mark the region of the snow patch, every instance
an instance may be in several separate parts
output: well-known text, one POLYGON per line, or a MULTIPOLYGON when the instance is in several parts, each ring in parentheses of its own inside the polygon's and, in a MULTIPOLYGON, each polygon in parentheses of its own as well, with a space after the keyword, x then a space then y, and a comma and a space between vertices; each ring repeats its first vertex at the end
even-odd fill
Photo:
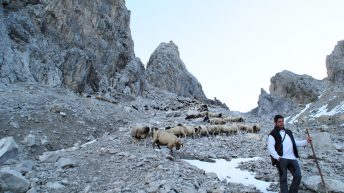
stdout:
POLYGON ((204 162, 197 160, 183 160, 190 164, 195 166, 205 171, 206 172, 212 172, 216 173, 216 174, 220 180, 226 180, 229 182, 242 184, 246 186, 253 185, 259 190, 264 193, 274 193, 266 189, 271 185, 272 182, 267 182, 255 179, 254 177, 255 173, 239 169, 238 166, 240 162, 245 162, 249 161, 263 159, 259 157, 255 157, 253 158, 242 158, 232 159, 231 161, 227 161, 223 159, 217 159, 216 158, 215 163, 204 162))
POLYGON ((315 114, 313 115, 309 115, 312 117, 316 118, 324 115, 327 116, 332 116, 337 114, 342 113, 344 112, 344 102, 342 102, 342 103, 335 107, 330 111, 328 113, 327 107, 328 105, 327 104, 319 108, 315 114))
POLYGON ((97 139, 90 141, 81 145, 81 147, 84 147, 97 141, 99 138, 97 138, 97 139))
POLYGON ((298 121, 296 119, 309 108, 312 103, 308 103, 310 104, 307 104, 305 108, 302 110, 301 111, 301 112, 292 118, 291 121, 287 122, 290 124, 292 124, 298 121))

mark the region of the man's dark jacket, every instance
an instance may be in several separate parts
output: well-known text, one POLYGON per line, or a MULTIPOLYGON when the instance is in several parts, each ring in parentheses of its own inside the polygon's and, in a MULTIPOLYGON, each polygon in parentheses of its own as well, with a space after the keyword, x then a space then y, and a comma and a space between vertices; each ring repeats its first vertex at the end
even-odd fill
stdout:
MULTIPOLYGON (((268 134, 275 138, 275 149, 280 157, 281 156, 283 155, 283 150, 282 137, 279 132, 280 130, 279 128, 275 126, 275 128, 268 134)), ((286 134, 290 136, 293 145, 293 149, 295 157, 297 158, 299 157, 296 144, 292 133, 290 130, 286 129, 285 130, 286 134)), ((273 165, 275 165, 274 162, 273 160, 273 165)))

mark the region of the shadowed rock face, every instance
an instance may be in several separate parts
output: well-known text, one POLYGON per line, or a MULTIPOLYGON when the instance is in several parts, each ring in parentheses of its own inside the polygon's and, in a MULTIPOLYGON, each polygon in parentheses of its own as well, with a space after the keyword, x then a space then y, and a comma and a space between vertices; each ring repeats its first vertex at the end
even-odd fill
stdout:
POLYGON ((326 64, 327 72, 329 80, 335 84, 342 85, 344 84, 344 40, 340 41, 338 41, 338 42, 331 54, 326 57, 326 64))
POLYGON ((297 106, 294 102, 289 99, 281 98, 280 97, 268 94, 264 89, 261 89, 261 94, 259 95, 258 106, 256 109, 252 110, 253 113, 260 116, 265 115, 272 115, 270 116, 277 114, 286 114, 286 113, 291 111, 297 107, 297 106))
POLYGON ((168 43, 161 43, 151 56, 147 65, 146 76, 147 81, 152 85, 159 88, 175 93, 182 96, 199 99, 207 99, 203 92, 201 84, 198 81, 192 74, 188 72, 184 63, 180 58, 178 48, 172 41, 168 43))
POLYGON ((6 83, 27 82, 39 82, 53 86, 63 86, 77 92, 91 92, 106 91, 113 87, 118 92, 134 95, 140 95, 145 85, 144 74, 144 68, 140 60, 135 58, 129 25, 130 13, 126 8, 124 0, 108 1, 104 0, 92 1, 45 0, 35 1, 2 1, 0 9, 0 31, 2 35, 0 47, 0 52, 3 57, 0 60, 0 82, 6 83), (132 73, 131 77, 124 78, 120 74, 132 73))

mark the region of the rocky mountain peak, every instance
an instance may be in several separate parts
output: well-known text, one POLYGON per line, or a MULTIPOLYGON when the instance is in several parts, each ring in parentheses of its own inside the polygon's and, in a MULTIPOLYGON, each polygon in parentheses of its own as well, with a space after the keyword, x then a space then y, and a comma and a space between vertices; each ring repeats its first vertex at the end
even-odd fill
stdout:
POLYGON ((339 85, 343 85, 344 83, 344 40, 340 41, 338 41, 338 42, 331 54, 326 57, 326 64, 327 72, 329 80, 335 84, 339 85))
POLYGON ((130 13, 127 9, 123 0, 111 1, 85 1, 49 0, 35 1, 31 0, 21 1, 6 1, 1 3, 0 31, 2 35, 0 54, 7 57, 0 59, 0 82, 7 84, 22 82, 38 82, 57 87, 65 87, 77 92, 108 92, 108 90, 115 90, 115 92, 130 94, 135 96, 140 94, 137 90, 142 90, 144 86, 144 71, 143 64, 135 57, 129 25, 130 13), (134 78, 123 78, 122 74, 130 72, 134 78))
POLYGON ((207 98, 206 97, 202 89, 201 85, 198 81, 192 74, 188 72, 185 65, 181 59, 179 54, 178 47, 171 41, 168 43, 161 43, 156 49, 151 56, 147 65, 146 74, 146 78, 149 84, 154 86, 177 94, 182 96, 194 98, 203 100, 207 98))
POLYGON ((286 70, 284 70, 271 78, 271 83, 269 89, 271 95, 277 96, 281 98, 287 98, 292 100, 300 104, 303 104, 311 102, 317 99, 317 98, 326 87, 326 82, 324 81, 318 80, 308 75, 298 75, 286 70))

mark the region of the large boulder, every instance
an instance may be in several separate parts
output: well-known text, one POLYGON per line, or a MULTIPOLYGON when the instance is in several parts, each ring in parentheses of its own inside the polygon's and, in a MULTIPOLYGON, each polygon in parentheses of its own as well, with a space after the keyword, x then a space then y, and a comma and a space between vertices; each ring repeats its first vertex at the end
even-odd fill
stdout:
POLYGON ((271 95, 279 97, 285 99, 290 99, 300 104, 306 104, 317 100, 319 95, 323 92, 326 86, 326 81, 318 80, 308 75, 298 75, 293 73, 289 71, 284 70, 271 78, 271 83, 269 89, 271 95))
POLYGON ((329 133, 327 132, 322 132, 320 133, 312 133, 313 142, 314 148, 317 153, 318 156, 325 156, 325 152, 334 152, 336 151, 336 147, 334 145, 332 141, 329 133))
POLYGON ((344 40, 340 41, 338 41, 338 42, 331 54, 326 57, 326 65, 328 77, 329 80, 335 84, 343 85, 344 83, 344 40))
POLYGON ((13 170, 7 169, 1 169, 0 172, 0 191, 6 191, 20 193, 26 192, 30 187, 30 182, 18 172, 13 170))
POLYGON ((0 6, 0 32, 2 36, 0 40, 0 55, 5 56, 0 58, 0 82, 7 84, 22 82, 39 82, 53 86, 63 86, 77 92, 107 92, 113 89, 117 92, 133 95, 140 95, 144 85, 143 64, 135 57, 129 25, 130 19, 130 13, 125 6, 125 0, 109 1, 104 0, 96 1, 43 0, 39 1, 33 0, 18 1, 4 0, 0 6))
POLYGON ((161 43, 153 53, 151 56, 147 65, 146 74, 146 78, 149 84, 158 88, 163 89, 182 96, 204 100, 207 99, 202 89, 201 85, 198 81, 192 74, 188 72, 184 63, 180 58, 178 48, 171 40, 169 43, 161 43))
MULTIPOLYGON (((303 182, 307 188, 317 192, 324 192, 324 187, 322 186, 322 182, 320 176, 311 176, 307 177, 304 177, 306 178, 302 179, 303 182)), ((340 180, 325 178, 324 180, 325 182, 327 191, 334 192, 339 192, 343 193, 344 191, 344 183, 340 180)))
POLYGON ((7 161, 5 160, 12 159, 16 159, 18 155, 18 147, 13 137, 5 137, 0 140, 0 165, 7 161))

